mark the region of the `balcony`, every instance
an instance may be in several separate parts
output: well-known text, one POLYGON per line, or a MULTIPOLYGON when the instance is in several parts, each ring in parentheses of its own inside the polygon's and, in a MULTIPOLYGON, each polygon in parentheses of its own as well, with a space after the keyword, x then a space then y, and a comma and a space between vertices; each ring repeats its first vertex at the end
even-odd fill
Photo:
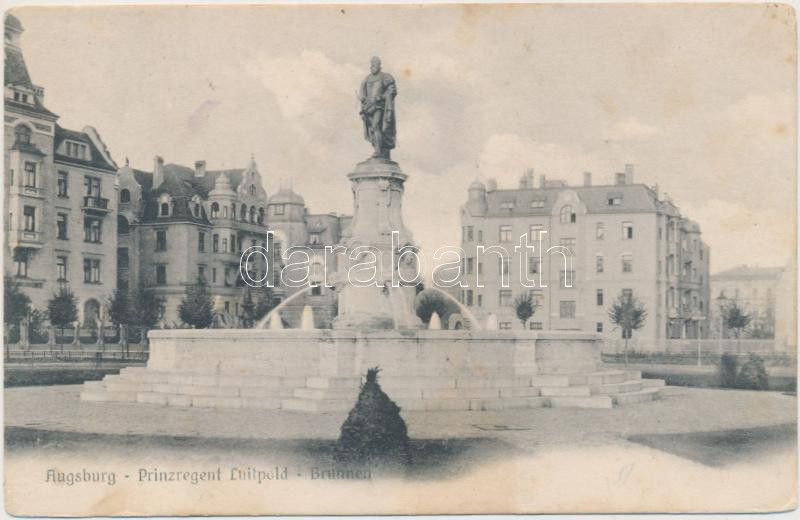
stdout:
POLYGON ((23 186, 13 185, 8 187, 8 191, 9 195, 13 195, 22 196, 39 199, 44 199, 44 189, 39 187, 29 186, 23 186))
POLYGON ((39 231, 13 230, 8 231, 9 242, 10 248, 24 248, 39 249, 43 247, 43 232, 39 231))
POLYGON ((83 199, 83 203, 82 208, 85 212, 101 216, 106 215, 110 211, 108 207, 109 199, 100 197, 90 196, 85 196, 83 199))

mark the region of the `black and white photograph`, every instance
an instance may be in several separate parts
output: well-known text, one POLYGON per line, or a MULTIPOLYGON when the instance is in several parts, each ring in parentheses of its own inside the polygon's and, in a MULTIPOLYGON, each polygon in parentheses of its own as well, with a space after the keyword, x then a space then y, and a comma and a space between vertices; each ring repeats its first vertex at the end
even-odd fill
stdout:
POLYGON ((532 4, 284 4, 12 5, 5 10, 3 227, 4 505, 9 516, 96 517, 100 516, 759 513, 792 512, 797 507, 797 13, 791 5, 759 3, 568 3, 532 4))

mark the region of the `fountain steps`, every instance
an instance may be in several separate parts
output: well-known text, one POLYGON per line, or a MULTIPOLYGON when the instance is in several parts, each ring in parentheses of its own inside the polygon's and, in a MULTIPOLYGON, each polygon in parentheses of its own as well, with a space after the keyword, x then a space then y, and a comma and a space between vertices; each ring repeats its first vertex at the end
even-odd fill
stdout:
MULTIPOLYGON (((80 398, 90 401, 131 402, 183 407, 281 409, 305 412, 344 412, 350 410, 357 397, 362 380, 352 377, 274 377, 251 375, 224 375, 160 372, 138 367, 123 369, 119 375, 108 376, 102 381, 85 382, 80 398)), ((404 410, 493 410, 553 407, 603 408, 658 399, 663 380, 642 380, 638 371, 607 370, 581 374, 485 378, 471 377, 381 377, 382 389, 404 410)))

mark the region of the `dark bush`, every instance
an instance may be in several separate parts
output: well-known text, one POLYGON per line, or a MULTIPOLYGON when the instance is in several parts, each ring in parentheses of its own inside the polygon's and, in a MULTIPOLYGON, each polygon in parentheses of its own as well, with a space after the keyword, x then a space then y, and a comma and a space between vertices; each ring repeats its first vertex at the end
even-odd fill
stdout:
POLYGON ((756 390, 768 390, 768 378, 763 359, 759 356, 755 354, 750 354, 749 359, 742 366, 738 374, 737 383, 737 388, 756 390))
POLYGON ((737 388, 737 364, 738 364, 736 356, 729 354, 723 354, 720 359, 719 368, 719 385, 723 388, 737 388))
POLYGON ((377 381, 378 367, 367 370, 366 382, 362 384, 356 404, 351 410, 341 428, 341 432, 336 451, 336 462, 366 465, 382 465, 392 467, 405 467, 409 461, 409 441, 406 424, 400 415, 400 409, 382 390, 377 381))

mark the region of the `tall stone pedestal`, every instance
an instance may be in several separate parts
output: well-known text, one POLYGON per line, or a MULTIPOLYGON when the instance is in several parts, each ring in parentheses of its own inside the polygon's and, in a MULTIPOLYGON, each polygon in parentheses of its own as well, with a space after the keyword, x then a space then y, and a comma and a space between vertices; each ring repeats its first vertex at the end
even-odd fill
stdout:
POLYGON ((342 329, 352 328, 373 330, 421 328, 421 323, 414 313, 415 286, 419 280, 416 256, 402 251, 415 251, 410 233, 402 222, 402 200, 406 176, 396 162, 386 159, 372 158, 358 164, 349 177, 354 197, 354 211, 352 223, 344 232, 342 244, 350 255, 344 263, 346 267, 340 270, 339 314, 333 328, 342 329))

